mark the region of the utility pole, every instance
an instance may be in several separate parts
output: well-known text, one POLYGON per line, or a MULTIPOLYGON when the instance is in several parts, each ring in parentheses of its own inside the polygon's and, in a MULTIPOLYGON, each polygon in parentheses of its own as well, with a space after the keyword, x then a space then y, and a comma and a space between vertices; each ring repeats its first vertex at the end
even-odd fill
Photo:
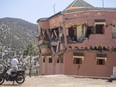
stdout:
POLYGON ((53 5, 54 15, 56 13, 55 10, 55 8, 56 4, 53 5))
POLYGON ((104 9, 104 0, 102 0, 102 6, 104 9))

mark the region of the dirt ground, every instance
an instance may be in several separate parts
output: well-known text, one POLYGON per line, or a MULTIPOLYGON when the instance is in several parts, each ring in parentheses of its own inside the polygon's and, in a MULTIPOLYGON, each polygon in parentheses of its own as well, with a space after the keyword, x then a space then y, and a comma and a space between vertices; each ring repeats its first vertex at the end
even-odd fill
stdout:
POLYGON ((58 75, 46 75, 42 76, 36 76, 28 77, 27 75, 25 82, 21 85, 19 85, 15 83, 15 85, 12 85, 12 82, 5 82, 1 85, 0 86, 1 87, 116 87, 116 81, 111 82, 107 82, 107 80, 103 79, 99 79, 83 78, 77 78, 79 77, 75 78, 74 76, 58 75))

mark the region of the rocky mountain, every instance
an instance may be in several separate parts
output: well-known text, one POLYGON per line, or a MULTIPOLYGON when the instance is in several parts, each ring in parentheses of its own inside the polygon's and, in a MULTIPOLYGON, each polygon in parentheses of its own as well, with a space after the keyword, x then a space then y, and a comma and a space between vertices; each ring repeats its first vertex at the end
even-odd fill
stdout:
POLYGON ((8 48, 9 49, 20 50, 24 49, 24 47, 28 45, 30 43, 36 44, 37 40, 36 36, 37 32, 37 25, 35 24, 33 24, 24 20, 15 18, 0 18, 0 50, 1 48, 4 49, 8 48))

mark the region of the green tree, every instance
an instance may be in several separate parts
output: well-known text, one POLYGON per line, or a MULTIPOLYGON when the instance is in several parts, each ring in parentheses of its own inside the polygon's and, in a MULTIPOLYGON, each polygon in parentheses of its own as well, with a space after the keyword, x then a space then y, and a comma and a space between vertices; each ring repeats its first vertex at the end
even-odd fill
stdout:
POLYGON ((30 64, 29 62, 30 66, 29 71, 29 75, 31 78, 32 72, 32 63, 31 65, 32 56, 34 56, 38 55, 38 51, 36 47, 37 46, 35 46, 31 43, 32 44, 28 44, 26 47, 26 48, 23 53, 23 56, 30 56, 30 64))

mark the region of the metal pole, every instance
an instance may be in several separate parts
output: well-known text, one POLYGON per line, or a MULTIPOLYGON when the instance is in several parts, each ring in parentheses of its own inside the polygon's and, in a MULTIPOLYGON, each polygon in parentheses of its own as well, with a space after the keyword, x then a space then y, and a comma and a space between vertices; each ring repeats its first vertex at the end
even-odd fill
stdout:
POLYGON ((102 5, 104 9, 104 0, 102 0, 102 5))
POLYGON ((56 13, 55 10, 55 8, 56 4, 53 5, 54 15, 56 13))

